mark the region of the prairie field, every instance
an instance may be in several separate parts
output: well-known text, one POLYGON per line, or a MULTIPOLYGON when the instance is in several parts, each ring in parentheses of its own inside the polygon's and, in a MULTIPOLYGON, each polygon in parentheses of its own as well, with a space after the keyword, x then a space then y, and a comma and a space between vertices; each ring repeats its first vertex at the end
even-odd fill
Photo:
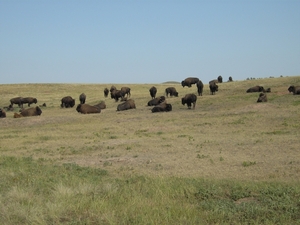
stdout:
POLYGON ((0 85, 0 107, 9 106, 11 97, 34 97, 38 99, 37 106, 46 103, 47 107, 42 107, 42 116, 13 118, 14 113, 19 111, 19 107, 15 105, 14 110, 6 112, 6 118, 0 119, 0 170, 2 178, 0 182, 0 224, 286 224, 299 224, 300 216, 300 96, 289 93, 287 89, 291 85, 300 85, 300 76, 287 77, 269 78, 219 83, 219 91, 214 95, 210 94, 208 84, 204 84, 203 96, 198 96, 195 109, 188 109, 186 105, 181 105, 181 98, 190 93, 197 93, 196 86, 183 88, 179 82, 168 82, 160 84, 18 84, 0 85), (174 108, 171 112, 153 113, 147 103, 151 98, 149 92, 151 85, 158 88, 157 96, 165 95, 164 90, 168 87, 175 87, 179 93, 179 97, 166 97, 167 102, 174 108), (124 86, 131 87, 131 98, 135 101, 136 109, 116 111, 119 102, 103 95, 104 88, 109 88, 114 85, 119 89, 124 86), (107 107, 98 114, 78 114, 76 108, 81 92, 87 95, 86 103, 92 105, 104 100, 107 107), (246 93, 246 89, 257 85, 272 89, 267 95, 268 102, 256 103, 259 93, 246 93), (61 98, 70 95, 77 101, 73 108, 60 108, 61 98))

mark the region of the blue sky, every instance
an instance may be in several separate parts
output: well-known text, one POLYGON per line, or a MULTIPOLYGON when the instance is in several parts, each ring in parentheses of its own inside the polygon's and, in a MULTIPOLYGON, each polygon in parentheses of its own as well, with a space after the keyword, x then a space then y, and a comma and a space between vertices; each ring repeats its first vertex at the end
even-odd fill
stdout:
POLYGON ((221 75, 226 82, 230 75, 235 80, 244 80, 250 77, 258 78, 300 75, 300 0, 294 0, 219 0, 205 1, 197 0, 100 0, 94 1, 62 0, 0 0, 0 84, 21 83, 157 83, 168 81, 181 81, 188 76, 197 77, 205 83, 221 75))

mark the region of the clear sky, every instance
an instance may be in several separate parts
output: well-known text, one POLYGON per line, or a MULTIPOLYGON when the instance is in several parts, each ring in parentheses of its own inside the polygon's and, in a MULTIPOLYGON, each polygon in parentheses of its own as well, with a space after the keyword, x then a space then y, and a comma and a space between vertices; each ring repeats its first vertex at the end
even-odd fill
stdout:
POLYGON ((300 0, 160 0, 22 0, 0 0, 0 84, 21 83, 160 83, 167 81, 181 81, 187 77, 199 77, 205 84, 221 75, 226 82, 231 75, 234 80, 244 80, 251 77, 258 78, 300 75, 300 0))

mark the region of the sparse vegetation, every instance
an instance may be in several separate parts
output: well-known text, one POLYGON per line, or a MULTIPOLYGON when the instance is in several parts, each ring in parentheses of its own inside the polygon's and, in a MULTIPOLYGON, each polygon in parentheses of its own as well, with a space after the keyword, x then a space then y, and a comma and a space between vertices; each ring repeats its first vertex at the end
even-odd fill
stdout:
MULTIPOLYGON (((300 84, 300 77, 281 77, 219 83, 219 90, 214 96, 210 96, 208 85, 204 86, 203 96, 199 96, 195 110, 188 110, 180 103, 180 97, 188 93, 197 93, 196 87, 182 88, 179 83, 171 83, 179 92, 179 97, 170 97, 166 100, 173 105, 173 112, 153 114, 146 105, 150 99, 149 88, 154 84, 125 84, 131 88, 137 108, 132 110, 116 112, 117 103, 112 99, 103 97, 103 89, 112 85, 96 84, 27 84, 1 85, 0 107, 7 106, 10 99, 19 95, 37 97, 39 104, 46 103, 41 116, 15 119, 13 113, 19 111, 18 106, 11 112, 7 112, 7 118, 0 119, 0 176, 0 223, 5 225, 16 224, 300 224, 300 186, 299 153, 300 137, 299 97, 288 93, 287 89, 290 84, 300 84), (94 104, 104 99, 107 107, 98 115, 79 115, 74 108, 60 109, 60 98, 69 95, 77 100, 82 91, 87 95, 87 104, 94 104), (246 93, 246 89, 255 85, 260 85, 273 88, 266 103, 256 104, 258 93, 246 93)), ((155 84, 158 90, 158 95, 164 95, 164 89, 170 85, 166 84, 155 84)), ((126 85, 114 85, 120 88, 126 85)))

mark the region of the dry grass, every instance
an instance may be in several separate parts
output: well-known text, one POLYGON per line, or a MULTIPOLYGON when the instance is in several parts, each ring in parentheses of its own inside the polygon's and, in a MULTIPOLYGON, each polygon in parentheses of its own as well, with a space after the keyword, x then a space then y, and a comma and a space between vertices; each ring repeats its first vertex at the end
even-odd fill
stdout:
POLYGON ((132 97, 136 103, 138 109, 119 112, 115 111, 118 103, 109 98, 104 98, 103 91, 105 87, 110 88, 111 84, 24 84, 2 85, 0 90, 1 96, 0 107, 9 105, 9 99, 19 96, 30 96, 38 98, 38 104, 46 103, 48 107, 42 108, 43 112, 39 117, 13 119, 13 112, 7 112, 7 118, 0 120, 0 154, 10 156, 31 156, 36 159, 40 158, 51 159, 51 163, 75 163, 79 165, 101 168, 105 168, 110 175, 121 176, 125 174, 145 174, 156 176, 200 177, 221 179, 294 181, 300 178, 299 138, 300 134, 300 118, 299 113, 300 97, 288 93, 287 89, 290 84, 300 84, 300 77, 283 77, 225 83, 219 84, 219 92, 213 96, 209 95, 208 85, 205 84, 203 96, 199 96, 195 110, 188 110, 186 106, 181 105, 181 97, 188 93, 196 93, 196 87, 188 88, 182 88, 179 84, 114 84, 119 89, 123 86, 131 87, 132 97), (89 115, 78 114, 75 109, 60 109, 60 99, 69 94, 78 101, 79 96, 83 91, 87 96, 87 103, 94 104, 104 99, 108 108, 99 114, 89 115), (151 107, 146 106, 150 99, 149 88, 153 85, 158 88, 158 95, 163 95, 165 87, 172 86, 177 88, 180 97, 171 97, 166 100, 173 105, 173 111, 166 113, 151 113, 151 107), (272 92, 268 94, 268 103, 256 103, 258 93, 246 93, 246 89, 256 85, 262 85, 266 88, 271 86, 272 92))

